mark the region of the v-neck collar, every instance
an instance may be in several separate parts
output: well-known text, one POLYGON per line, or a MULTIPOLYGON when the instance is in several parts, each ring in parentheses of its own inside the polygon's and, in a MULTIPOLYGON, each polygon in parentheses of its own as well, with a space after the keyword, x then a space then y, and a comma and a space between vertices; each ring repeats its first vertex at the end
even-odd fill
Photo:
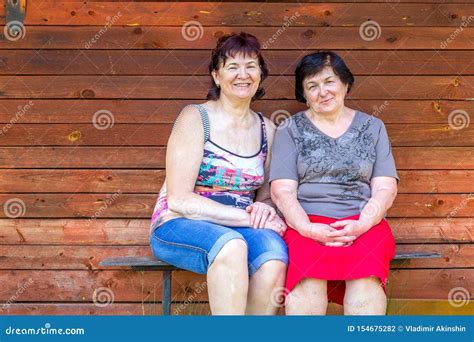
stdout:
POLYGON ((352 129, 356 122, 359 114, 359 111, 356 110, 355 114, 348 128, 339 136, 335 138, 325 133, 316 126, 310 119, 307 115, 305 111, 302 112, 303 117, 308 121, 311 126, 321 134, 334 141, 339 139, 344 136, 352 129))

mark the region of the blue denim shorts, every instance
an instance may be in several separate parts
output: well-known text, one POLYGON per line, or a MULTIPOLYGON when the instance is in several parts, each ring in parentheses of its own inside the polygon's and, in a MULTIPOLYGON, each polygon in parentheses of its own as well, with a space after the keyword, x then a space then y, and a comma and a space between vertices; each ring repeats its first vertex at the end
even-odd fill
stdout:
POLYGON ((286 244, 276 232, 268 229, 255 229, 251 227, 228 227, 201 220, 193 220, 185 218, 176 218, 164 223, 154 230, 150 238, 150 244, 155 257, 180 268, 201 274, 206 274, 208 269, 223 246, 232 239, 241 239, 246 242, 248 249, 248 259, 249 275, 251 276, 266 262, 270 260, 279 260, 288 265, 288 257, 286 244))

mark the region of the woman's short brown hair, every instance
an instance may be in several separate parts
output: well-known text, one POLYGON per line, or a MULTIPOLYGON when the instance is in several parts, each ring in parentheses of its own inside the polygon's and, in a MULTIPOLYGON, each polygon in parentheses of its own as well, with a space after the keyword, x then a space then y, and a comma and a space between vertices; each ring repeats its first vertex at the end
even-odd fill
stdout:
POLYGON ((303 103, 307 102, 304 96, 304 88, 303 83, 306 78, 311 77, 322 71, 324 67, 328 66, 332 68, 335 74, 339 77, 342 82, 348 86, 347 93, 349 93, 354 82, 354 76, 341 57, 333 51, 321 51, 319 52, 312 53, 303 57, 298 64, 295 71, 295 94, 296 100, 303 103))
POLYGON ((216 84, 212 76, 212 72, 217 70, 221 62, 225 65, 227 58, 233 57, 237 54, 241 53, 247 56, 257 55, 258 60, 261 71, 261 80, 260 85, 252 100, 257 100, 264 96, 265 91, 261 84, 268 75, 268 69, 264 60, 261 54, 260 43, 256 37, 248 33, 241 32, 239 33, 234 33, 222 36, 218 39, 216 47, 212 52, 211 59, 209 66, 209 72, 211 75, 211 88, 208 92, 207 97, 208 100, 217 100, 220 96, 220 89, 216 84))

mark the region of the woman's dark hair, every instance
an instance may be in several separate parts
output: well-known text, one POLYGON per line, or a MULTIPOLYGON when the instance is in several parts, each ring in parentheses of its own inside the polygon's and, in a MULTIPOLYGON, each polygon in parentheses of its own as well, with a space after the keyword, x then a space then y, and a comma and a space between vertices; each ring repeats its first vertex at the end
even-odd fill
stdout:
MULTIPOLYGON (((221 62, 225 65, 227 58, 232 57, 239 53, 249 56, 257 55, 258 60, 261 71, 261 78, 260 85, 268 75, 268 69, 264 60, 261 54, 260 43, 256 37, 248 33, 240 32, 239 34, 233 33, 219 37, 216 47, 212 52, 211 59, 209 66, 209 72, 211 75, 211 88, 208 92, 207 97, 208 100, 215 100, 219 99, 220 93, 220 89, 216 84, 212 76, 212 72, 218 69, 221 62)), ((252 100, 257 100, 264 96, 265 92, 264 88, 260 86, 255 94, 252 98, 252 100)))
POLYGON ((344 84, 348 85, 348 90, 348 94, 354 82, 354 76, 346 65, 342 58, 337 54, 331 51, 320 51, 307 55, 301 59, 296 68, 295 73, 295 94, 296 100, 303 103, 307 102, 304 96, 304 89, 303 82, 306 78, 311 77, 322 71, 324 67, 329 66, 333 69, 334 73, 339 77, 344 84))

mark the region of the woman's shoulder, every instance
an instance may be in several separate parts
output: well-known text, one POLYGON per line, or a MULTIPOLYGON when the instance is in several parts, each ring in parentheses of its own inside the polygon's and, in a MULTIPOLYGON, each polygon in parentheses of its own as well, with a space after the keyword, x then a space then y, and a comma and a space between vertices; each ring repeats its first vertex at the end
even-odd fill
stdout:
POLYGON ((276 115, 277 129, 280 130, 284 129, 290 131, 294 130, 299 122, 303 119, 304 119, 304 111, 300 111, 293 114, 291 114, 287 111, 281 111, 280 115, 276 115))
POLYGON ((192 103, 194 104, 189 104, 182 108, 179 114, 178 115, 178 119, 182 119, 188 121, 194 121, 198 119, 200 120, 201 115, 201 111, 205 110, 205 103, 200 104, 196 104, 192 103))
POLYGON ((202 131, 198 128, 202 126, 202 124, 200 124, 202 120, 199 105, 195 104, 189 104, 182 108, 182 109, 176 118, 173 125, 173 133, 193 134, 202 135, 202 131))
POLYGON ((383 121, 378 117, 374 115, 361 111, 356 111, 356 116, 357 114, 359 118, 359 122, 364 126, 367 126, 371 128, 376 130, 380 130, 384 125, 383 121))

